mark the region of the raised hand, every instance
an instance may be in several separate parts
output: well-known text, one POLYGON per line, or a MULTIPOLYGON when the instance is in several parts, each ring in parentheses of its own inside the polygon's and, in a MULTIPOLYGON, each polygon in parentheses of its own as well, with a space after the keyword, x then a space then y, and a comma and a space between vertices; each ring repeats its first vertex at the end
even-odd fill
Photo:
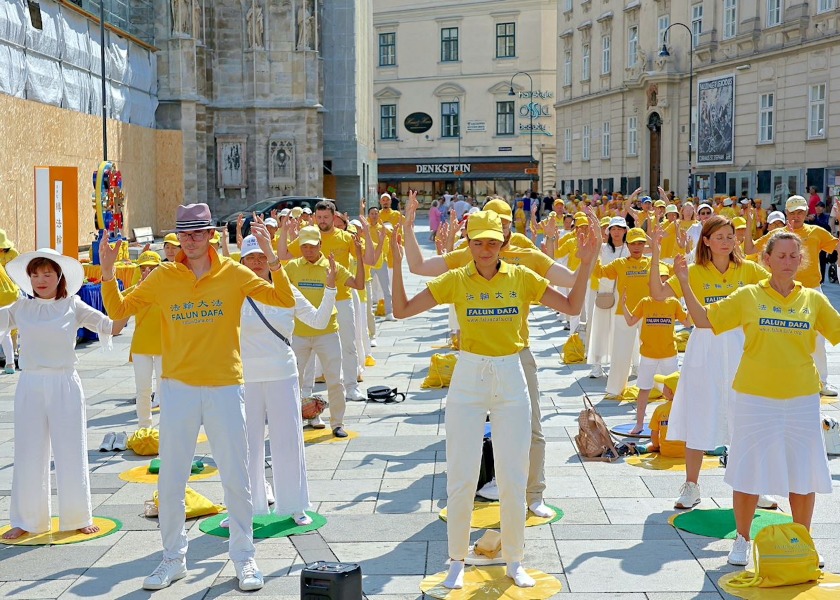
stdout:
POLYGON ((362 256, 363 252, 362 247, 362 236, 358 233, 353 236, 354 244, 355 256, 357 260, 362 260, 362 256))
POLYGON ((686 258, 684 254, 678 254, 674 259, 673 269, 675 275, 681 284, 688 284, 688 266, 686 258))
POLYGON ((277 259, 272 246, 272 238, 270 233, 264 223, 264 220, 255 213, 253 213, 253 220, 251 226, 251 234, 254 235, 262 252, 265 254, 269 262, 273 262, 277 259))
POLYGON ((656 224, 651 232, 647 236, 650 247, 658 250, 661 246, 662 239, 665 237, 665 234, 661 224, 656 224))
POLYGON ((108 242, 107 235, 99 242, 99 254, 101 269, 103 275, 110 275, 113 279, 114 271, 114 266, 119 256, 122 240, 118 238, 115 244, 113 246, 108 242))
POLYGON ((394 228, 390 233, 390 241, 392 256, 392 261, 394 268, 401 268, 401 265, 403 257, 403 252, 399 242, 399 236, 398 234, 399 228, 394 228))
POLYGON ((276 220, 278 220, 278 212, 276 208, 275 208, 270 211, 270 217, 276 220))
POLYGON ((336 284, 337 268, 334 253, 330 252, 328 259, 328 265, 326 277, 326 287, 332 288, 336 288, 336 284))
POLYGON ((633 191, 630 197, 630 198, 634 198, 638 196, 641 193, 642 189, 643 188, 639 187, 637 189, 633 191))

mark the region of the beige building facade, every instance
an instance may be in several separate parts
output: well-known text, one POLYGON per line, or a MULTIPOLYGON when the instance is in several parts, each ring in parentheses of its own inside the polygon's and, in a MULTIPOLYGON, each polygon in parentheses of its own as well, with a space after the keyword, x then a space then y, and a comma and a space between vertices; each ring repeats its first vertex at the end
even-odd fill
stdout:
POLYGON ((658 184, 682 197, 689 191, 703 198, 726 194, 761 198, 767 206, 813 185, 822 196, 840 191, 840 129, 840 1, 831 0, 802 3, 791 0, 628 0, 560 0, 558 15, 556 131, 559 187, 563 194, 577 189, 590 194, 596 189, 628 192, 638 187, 654 192, 658 184), (659 56, 664 42, 670 56, 659 56))
POLYGON ((410 2, 406 0, 374 0, 375 39, 373 113, 376 123, 379 191, 390 190, 402 196, 417 188, 426 199, 461 189, 462 193, 480 196, 497 192, 507 196, 533 189, 547 192, 555 187, 555 93, 556 2, 541 0, 410 2))

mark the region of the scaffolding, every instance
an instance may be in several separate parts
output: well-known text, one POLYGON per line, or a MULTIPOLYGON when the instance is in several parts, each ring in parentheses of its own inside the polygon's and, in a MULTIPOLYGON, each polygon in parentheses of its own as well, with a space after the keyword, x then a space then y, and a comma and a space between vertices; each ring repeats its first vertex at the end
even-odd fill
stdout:
MULTIPOLYGON (((153 0, 104 0, 105 22, 150 45, 155 46, 155 13, 153 0)), ((100 14, 100 0, 68 0, 95 16, 100 14)))

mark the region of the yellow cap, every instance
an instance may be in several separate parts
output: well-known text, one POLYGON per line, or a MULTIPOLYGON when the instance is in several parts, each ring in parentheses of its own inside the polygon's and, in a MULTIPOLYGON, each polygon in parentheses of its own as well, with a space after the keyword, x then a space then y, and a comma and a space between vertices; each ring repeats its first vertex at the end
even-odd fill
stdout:
POLYGON ((628 231, 626 238, 626 243, 630 244, 636 242, 643 241, 647 241, 647 237, 645 232, 640 228, 633 228, 628 231))
POLYGON ((588 217, 583 213, 575 213, 575 227, 583 227, 588 225, 588 217))
POLYGON ((14 244, 7 236, 5 230, 0 229, 0 249, 10 249, 14 248, 14 244))
POLYGON ((147 251, 140 254, 137 261, 136 265, 140 267, 151 266, 159 266, 162 262, 161 257, 155 252, 151 251, 147 251))
POLYGON ((658 374, 654 376, 654 381, 658 383, 662 383, 665 387, 669 388, 672 392, 676 392, 677 387, 680 377, 680 371, 676 371, 672 373, 667 375, 662 375, 658 374))
POLYGON ((485 211, 494 211, 500 218, 508 221, 512 221, 512 212, 511 208, 506 201, 497 198, 487 202, 482 209, 485 211))
POLYGON ((499 214, 491 210, 483 210, 469 216, 467 223, 467 235, 470 240, 477 239, 490 239, 500 241, 504 240, 501 218, 499 214))
POLYGON ((220 243, 221 239, 221 235, 219 231, 215 230, 213 235, 210 241, 211 244, 216 244, 220 243))
POLYGON ((662 200, 658 200, 654 202, 653 206, 656 207, 666 207, 666 203, 662 200))
POLYGON ((672 273, 671 272, 671 267, 667 263, 661 262, 659 264, 659 269, 660 277, 670 277, 672 273))
POLYGON ((312 226, 308 226, 301 229, 298 237, 299 245, 306 245, 304 244, 315 245, 320 244, 321 238, 320 230, 316 227, 312 226))
POLYGON ((735 230, 742 229, 746 229, 747 225, 746 223, 746 219, 742 217, 736 217, 732 219, 732 224, 735 230))
POLYGON ((164 238, 164 243, 172 244, 172 245, 180 247, 181 245, 176 233, 168 233, 164 238))
POLYGON ((798 195, 794 195, 789 197, 786 202, 785 209, 786 211, 791 212, 799 210, 808 210, 808 204, 804 197, 798 195))
POLYGON ((293 207, 290 212, 290 216, 296 219, 300 218, 304 210, 300 207, 293 207))
POLYGON ((605 227, 609 225, 611 220, 610 216, 605 216, 600 219, 600 227, 605 227))

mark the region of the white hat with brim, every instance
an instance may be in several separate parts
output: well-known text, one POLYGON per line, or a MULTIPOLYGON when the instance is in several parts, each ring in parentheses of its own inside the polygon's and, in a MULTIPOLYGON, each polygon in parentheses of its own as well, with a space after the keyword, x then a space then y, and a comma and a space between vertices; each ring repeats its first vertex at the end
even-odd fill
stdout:
POLYGON ((85 279, 84 271, 81 263, 76 259, 60 254, 51 248, 44 248, 33 252, 24 253, 9 262, 6 266, 7 273, 23 292, 34 297, 30 276, 26 273, 29 263, 36 258, 46 258, 58 264, 66 283, 67 296, 75 295, 80 289, 85 279))
POLYGON ((713 212, 712 206, 707 203, 701 203, 697 208, 697 210, 698 214, 701 210, 706 209, 710 211, 711 212, 713 212))
POLYGON ((774 211, 769 214, 767 222, 769 226, 769 224, 776 222, 786 223, 786 215, 780 211, 774 211))
POLYGON ((628 226, 626 221, 623 217, 617 216, 611 218, 608 225, 608 228, 616 227, 620 227, 628 230, 628 226))
POLYGON ((240 260, 251 254, 258 253, 264 254, 262 249, 260 247, 256 237, 252 235, 249 235, 243 238, 240 256, 240 260))

